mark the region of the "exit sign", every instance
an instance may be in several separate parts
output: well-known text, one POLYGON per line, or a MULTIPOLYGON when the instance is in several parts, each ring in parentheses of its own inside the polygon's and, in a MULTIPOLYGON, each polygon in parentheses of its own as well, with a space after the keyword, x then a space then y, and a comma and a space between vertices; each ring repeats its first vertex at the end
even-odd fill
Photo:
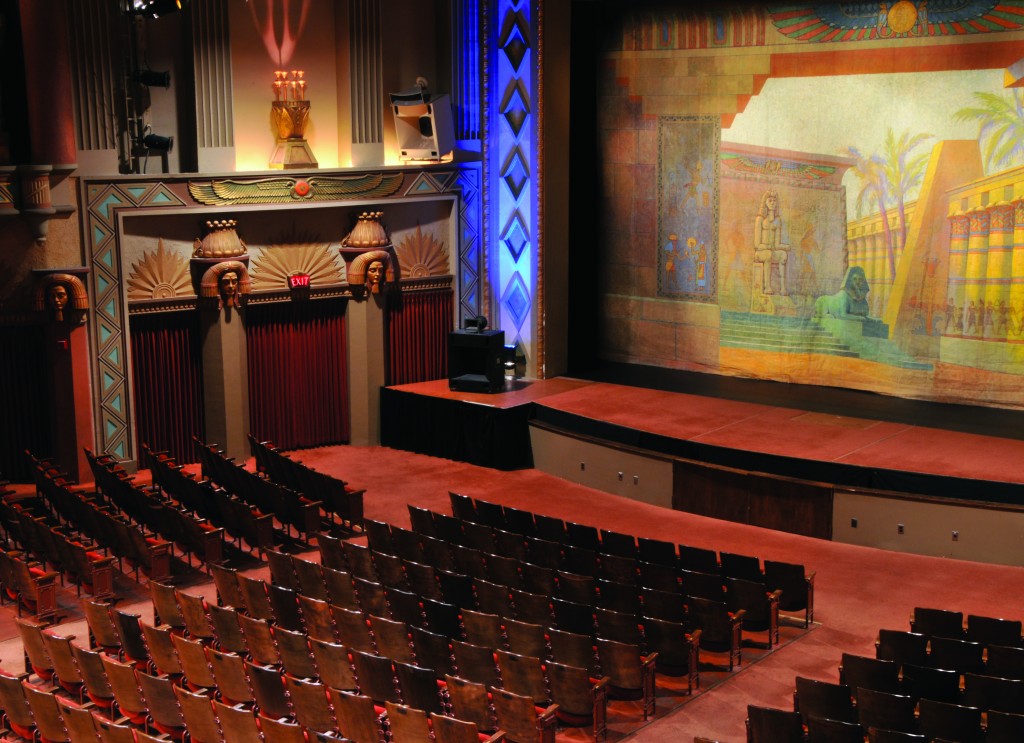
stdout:
POLYGON ((303 273, 299 273, 288 276, 288 286, 290 290, 303 289, 307 289, 311 286, 309 274, 303 273))

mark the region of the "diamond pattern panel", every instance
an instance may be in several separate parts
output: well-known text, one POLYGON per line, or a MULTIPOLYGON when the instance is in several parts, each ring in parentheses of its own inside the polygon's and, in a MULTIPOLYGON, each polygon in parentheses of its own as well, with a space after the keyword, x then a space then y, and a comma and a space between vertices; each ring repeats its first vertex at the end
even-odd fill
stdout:
POLYGON ((483 257, 480 241, 482 214, 482 200, 480 196, 480 168, 474 165, 460 171, 454 183, 461 191, 460 226, 461 241, 459 260, 459 303, 463 315, 478 315, 483 312, 482 299, 480 295, 480 277, 484 272, 483 257))
POLYGON ((521 149, 516 148, 511 155, 511 156, 502 172, 502 178, 506 186, 513 195, 514 200, 518 201, 523 191, 530 180, 530 173, 521 149))
POLYGON ((517 138, 522 134, 522 130, 528 119, 531 108, 529 102, 529 96, 523 85, 522 81, 517 81, 510 86, 506 94, 506 98, 502 105, 502 114, 513 133, 517 138))
POLYGON ((503 308, 507 311, 511 318, 517 331, 521 331, 524 322, 529 316, 531 308, 531 299, 529 290, 519 273, 514 273, 506 288, 501 299, 503 308))
POLYGON ((502 233, 501 241, 512 257, 514 262, 518 263, 521 256, 525 249, 529 246, 530 242, 526 227, 519 212, 513 214, 513 218, 502 233))

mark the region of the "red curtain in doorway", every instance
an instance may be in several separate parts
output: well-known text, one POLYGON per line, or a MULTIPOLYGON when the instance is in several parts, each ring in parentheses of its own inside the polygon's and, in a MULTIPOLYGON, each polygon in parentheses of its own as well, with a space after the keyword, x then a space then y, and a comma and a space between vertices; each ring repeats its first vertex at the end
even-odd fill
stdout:
MULTIPOLYGON (((197 312, 185 312, 169 312, 131 316, 129 321, 131 342, 137 452, 141 453, 141 444, 146 442, 152 450, 166 452, 181 464, 198 461, 191 438, 193 434, 204 438, 202 357, 197 312)), ((144 462, 140 462, 141 467, 149 466, 144 462)))
POLYGON ((350 435, 347 357, 346 301, 338 299, 284 302, 262 305, 250 305, 245 312, 248 350, 250 429, 257 439, 271 441, 283 449, 293 449, 349 442, 350 435))
POLYGON ((388 386, 445 378, 447 374, 447 335, 453 328, 453 291, 448 289, 438 291, 408 292, 393 297, 387 317, 387 382, 388 386))

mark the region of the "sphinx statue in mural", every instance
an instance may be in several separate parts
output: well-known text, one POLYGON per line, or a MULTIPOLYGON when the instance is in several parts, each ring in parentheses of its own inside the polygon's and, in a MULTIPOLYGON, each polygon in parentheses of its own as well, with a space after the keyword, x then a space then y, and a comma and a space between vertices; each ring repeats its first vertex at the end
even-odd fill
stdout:
POLYGON ((870 290, 864 269, 859 266, 850 266, 847 271, 843 281, 842 288, 834 294, 821 296, 815 300, 813 319, 818 320, 828 316, 838 319, 863 321, 868 319, 869 306, 867 300, 867 296, 870 290))
MULTIPOLYGON (((853 321, 859 330, 854 332, 854 336, 858 336, 884 339, 888 337, 889 329, 887 324, 878 319, 869 316, 869 305, 867 299, 870 288, 864 269, 859 266, 850 266, 847 271, 841 289, 833 294, 821 296, 815 300, 813 318, 816 323, 824 325, 828 320, 853 321)), ((830 330, 849 342, 851 329, 843 323, 831 324, 830 330)))

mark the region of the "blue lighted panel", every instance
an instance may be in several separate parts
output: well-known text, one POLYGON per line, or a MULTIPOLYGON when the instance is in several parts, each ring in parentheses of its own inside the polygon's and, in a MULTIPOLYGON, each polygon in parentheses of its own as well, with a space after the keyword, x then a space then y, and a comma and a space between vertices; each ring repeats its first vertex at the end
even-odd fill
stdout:
POLYGON ((497 304, 498 322, 492 324, 505 331, 506 344, 521 344, 532 374, 536 368, 535 306, 537 261, 537 193, 535 132, 536 68, 536 46, 533 42, 533 6, 531 0, 497 0, 491 31, 493 40, 489 58, 490 102, 487 150, 489 154, 490 232, 488 268, 492 290, 497 304))

